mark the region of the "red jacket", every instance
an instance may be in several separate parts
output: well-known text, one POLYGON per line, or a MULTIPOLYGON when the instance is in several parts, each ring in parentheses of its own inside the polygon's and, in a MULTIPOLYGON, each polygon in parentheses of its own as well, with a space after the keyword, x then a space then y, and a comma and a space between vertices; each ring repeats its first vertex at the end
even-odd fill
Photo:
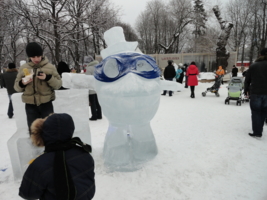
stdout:
POLYGON ((188 80, 187 85, 190 86, 197 86, 198 84, 197 74, 198 76, 199 74, 199 73, 198 69, 196 65, 190 65, 187 70, 186 75, 187 77, 188 75, 188 80))

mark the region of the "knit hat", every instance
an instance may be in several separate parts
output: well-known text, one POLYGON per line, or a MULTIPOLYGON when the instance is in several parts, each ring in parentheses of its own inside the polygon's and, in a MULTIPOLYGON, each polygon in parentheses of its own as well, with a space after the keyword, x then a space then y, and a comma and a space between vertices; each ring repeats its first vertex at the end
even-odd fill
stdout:
POLYGON ((13 63, 9 63, 8 66, 9 69, 16 68, 16 65, 13 63))
POLYGON ((261 50, 260 54, 263 56, 267 55, 267 48, 265 48, 261 50))
POLYGON ((28 57, 42 56, 43 54, 43 50, 41 46, 38 43, 34 42, 30 42, 32 43, 28 43, 26 47, 26 53, 28 57))

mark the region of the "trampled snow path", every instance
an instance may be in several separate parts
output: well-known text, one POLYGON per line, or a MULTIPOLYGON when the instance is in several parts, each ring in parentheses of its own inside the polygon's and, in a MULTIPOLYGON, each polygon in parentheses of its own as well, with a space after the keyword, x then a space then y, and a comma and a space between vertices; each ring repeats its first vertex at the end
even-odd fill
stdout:
MULTIPOLYGON (((101 156, 105 134, 108 124, 107 119, 89 122, 92 136, 93 156, 95 160, 96 188, 95 200, 196 200, 267 200, 267 145, 266 126, 262 139, 255 139, 248 136, 248 132, 251 132, 251 122, 249 102, 237 107, 234 101, 228 105, 223 105, 227 94, 226 84, 222 85, 219 98, 209 92, 205 98, 200 94, 213 83, 201 83, 196 88, 196 98, 191 100, 189 89, 175 93, 173 97, 162 96, 159 110, 151 123, 157 143, 159 152, 156 158, 137 171, 125 173, 118 172, 108 173, 104 167, 101 156)), ((13 176, 6 143, 16 129, 15 124, 15 119, 8 119, 7 114, 8 98, 5 89, 0 89, 0 122, 0 133, 1 137, 0 144, 0 170, 8 169, 0 172, 0 199, 17 200, 19 183, 12 180, 13 176)))

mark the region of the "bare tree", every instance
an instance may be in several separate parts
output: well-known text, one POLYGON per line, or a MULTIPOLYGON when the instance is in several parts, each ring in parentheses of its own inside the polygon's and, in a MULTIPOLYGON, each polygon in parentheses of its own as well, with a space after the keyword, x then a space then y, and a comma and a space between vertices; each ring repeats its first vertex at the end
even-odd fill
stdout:
POLYGON ((117 22, 116 25, 116 26, 120 26, 124 29, 123 30, 125 36, 125 40, 128 41, 138 41, 138 37, 134 30, 131 26, 130 24, 125 23, 121 22, 117 22))
POLYGON ((158 53, 159 51, 159 46, 158 48, 159 40, 160 40, 159 37, 160 34, 159 34, 161 26, 160 25, 161 17, 164 12, 165 5, 159 0, 153 0, 147 3, 147 9, 150 14, 152 25, 153 23, 154 35, 154 53, 158 53))
POLYGON ((194 18, 193 19, 194 29, 193 33, 195 37, 195 49, 194 47, 195 52, 200 52, 200 49, 202 48, 196 48, 198 47, 198 43, 201 43, 202 39, 202 36, 204 36, 206 32, 207 26, 206 28, 207 15, 206 10, 205 12, 204 6, 201 0, 194 0, 194 10, 193 14, 194 18))
POLYGON ((3 51, 5 38, 7 34, 7 30, 6 28, 8 23, 7 19, 4 14, 6 10, 6 6, 7 7, 4 1, 1 1, 0 4, 0 75, 2 72, 2 67, 5 63, 5 56, 3 51))
POLYGON ((177 50, 179 49, 179 45, 180 39, 179 41, 181 34, 185 31, 185 27, 191 23, 193 21, 192 16, 192 12, 191 1, 189 0, 171 0, 169 5, 171 13, 173 20, 174 31, 172 37, 170 37, 170 41, 165 41, 165 45, 161 43, 158 45, 164 49, 164 53, 166 53, 170 52, 172 45, 174 45, 177 40, 177 50))
POLYGON ((137 22, 137 26, 136 28, 140 38, 139 47, 144 53, 150 54, 154 53, 154 43, 153 34, 151 33, 153 28, 149 19, 150 14, 146 11, 143 11, 138 17, 137 22))
POLYGON ((77 70, 80 71, 79 67, 83 60, 84 56, 89 54, 89 52, 94 53, 99 53, 101 48, 105 45, 103 41, 103 32, 105 31, 116 23, 117 14, 116 9, 111 8, 108 0, 56 0, 14 0, 15 9, 12 10, 14 14, 23 18, 24 19, 23 24, 24 27, 22 40, 30 41, 33 40, 40 42, 45 49, 46 55, 51 59, 54 64, 56 64, 63 58, 68 59, 69 62, 73 62, 77 70), (94 52, 90 46, 96 45, 97 42, 98 49, 94 52), (93 41, 95 38, 98 42, 93 41))
POLYGON ((238 57, 241 49, 241 59, 242 63, 243 63, 245 51, 245 46, 247 45, 248 35, 248 34, 250 27, 248 27, 252 19, 253 13, 253 9, 251 9, 251 7, 254 3, 254 1, 252 0, 231 0, 227 5, 227 14, 232 22, 234 26, 233 28, 233 32, 230 37, 230 40, 232 40, 234 45, 229 44, 235 52, 236 50, 238 57))

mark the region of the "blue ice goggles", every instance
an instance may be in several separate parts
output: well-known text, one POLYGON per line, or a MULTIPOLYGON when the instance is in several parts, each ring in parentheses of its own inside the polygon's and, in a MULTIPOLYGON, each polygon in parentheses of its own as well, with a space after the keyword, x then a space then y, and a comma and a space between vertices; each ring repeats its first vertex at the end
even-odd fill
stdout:
POLYGON ((136 53, 119 53, 121 54, 116 54, 108 57, 104 59, 101 63, 97 65, 95 69, 94 76, 97 80, 104 82, 112 82, 128 74, 129 73, 133 73, 147 79, 153 79, 159 77, 160 73, 159 67, 157 65, 154 59, 154 58, 151 57, 147 55, 136 53))

